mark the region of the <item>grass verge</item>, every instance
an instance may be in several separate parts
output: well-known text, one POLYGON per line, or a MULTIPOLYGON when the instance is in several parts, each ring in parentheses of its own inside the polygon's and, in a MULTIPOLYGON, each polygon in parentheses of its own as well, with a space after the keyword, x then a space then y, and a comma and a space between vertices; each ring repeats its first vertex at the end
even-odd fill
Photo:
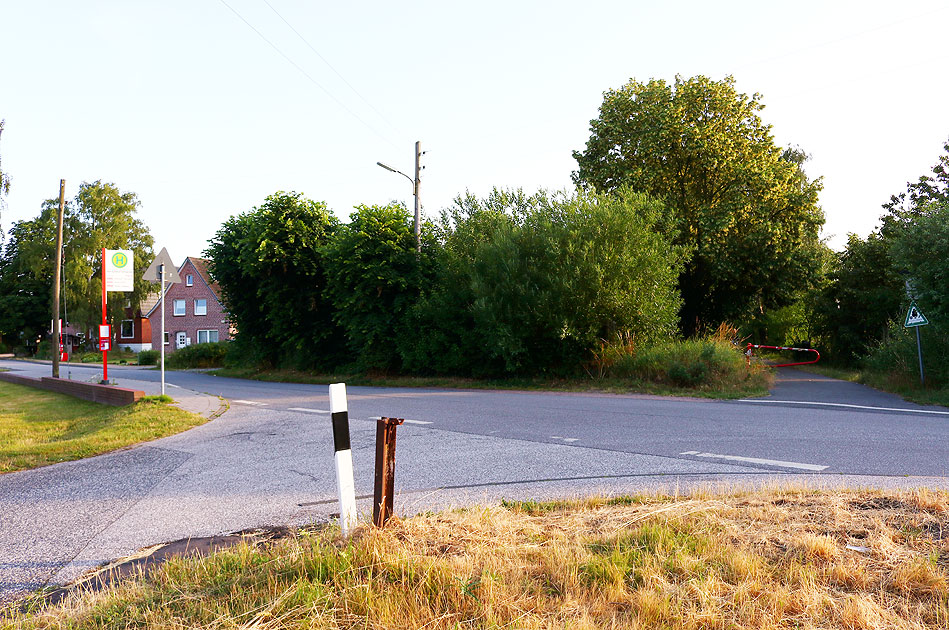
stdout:
POLYGON ((949 494, 924 490, 900 493, 863 491, 825 492, 784 490, 726 496, 634 497, 551 503, 514 502, 493 508, 479 508, 393 520, 385 530, 360 529, 349 542, 339 541, 337 529, 302 533, 261 548, 244 544, 206 558, 175 558, 149 575, 94 593, 76 592, 58 606, 5 610, 0 623, 11 630, 42 628, 384 628, 389 629, 534 628, 802 628, 945 628, 949 620, 949 494))
POLYGON ((359 374, 319 374, 283 369, 233 368, 219 368, 208 372, 217 376, 275 382, 315 384, 328 384, 344 382, 352 386, 440 388, 503 390, 632 393, 658 395, 728 399, 767 395, 771 379, 770 374, 756 375, 745 381, 721 387, 681 387, 670 384, 634 378, 603 377, 599 378, 535 378, 523 377, 500 379, 475 379, 451 377, 388 376, 359 374))
POLYGON ((0 473, 4 473, 87 457, 179 432, 206 422, 205 418, 166 404, 158 400, 144 400, 126 407, 112 407, 23 386, 0 382, 0 473))

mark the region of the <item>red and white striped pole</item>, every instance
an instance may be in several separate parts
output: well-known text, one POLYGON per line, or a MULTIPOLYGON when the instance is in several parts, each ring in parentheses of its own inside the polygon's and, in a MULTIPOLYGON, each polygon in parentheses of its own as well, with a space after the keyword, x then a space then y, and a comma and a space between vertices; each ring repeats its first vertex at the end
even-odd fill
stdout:
POLYGON ((338 383, 329 385, 330 407, 333 429, 336 471, 340 510, 340 523, 343 536, 347 538, 358 523, 358 517, 355 499, 354 477, 349 428, 348 410, 345 383, 338 383))

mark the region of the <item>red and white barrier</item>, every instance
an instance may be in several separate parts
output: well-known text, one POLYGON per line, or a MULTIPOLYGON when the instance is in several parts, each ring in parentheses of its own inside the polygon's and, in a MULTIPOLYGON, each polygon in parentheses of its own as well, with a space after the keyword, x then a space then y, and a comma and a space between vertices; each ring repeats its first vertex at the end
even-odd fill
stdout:
POLYGON ((802 352, 810 352, 815 354, 817 356, 811 361, 797 362, 773 365, 773 367, 784 367, 811 364, 818 362, 820 358, 819 352, 815 349, 765 345, 754 344, 748 343, 746 352, 747 362, 750 364, 751 357, 753 356, 753 348, 757 348, 781 350, 786 350, 802 352))

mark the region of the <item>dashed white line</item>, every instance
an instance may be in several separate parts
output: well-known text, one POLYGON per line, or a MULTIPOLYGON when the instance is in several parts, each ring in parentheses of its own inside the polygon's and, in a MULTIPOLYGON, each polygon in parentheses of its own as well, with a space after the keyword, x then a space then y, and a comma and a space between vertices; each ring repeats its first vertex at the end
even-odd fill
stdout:
POLYGON ((807 401, 764 400, 748 399, 740 399, 736 402, 760 403, 812 405, 859 409, 883 411, 945 415, 949 415, 949 411, 943 411, 919 409, 894 408, 838 403, 807 401))
POLYGON ((710 453, 695 451, 687 451, 679 454, 682 455, 689 455, 697 457, 720 459, 731 461, 750 463, 789 468, 814 471, 821 471, 829 467, 825 465, 820 465, 786 461, 728 455, 710 453))
POLYGON ((314 409, 308 408, 299 408, 295 407, 293 408, 288 408, 288 410, 309 413, 324 414, 329 415, 331 412, 327 410, 314 409))
POLYGON ((250 405, 255 406, 266 406, 268 403, 261 402, 257 401, 241 400, 236 400, 231 401, 235 403, 250 405))

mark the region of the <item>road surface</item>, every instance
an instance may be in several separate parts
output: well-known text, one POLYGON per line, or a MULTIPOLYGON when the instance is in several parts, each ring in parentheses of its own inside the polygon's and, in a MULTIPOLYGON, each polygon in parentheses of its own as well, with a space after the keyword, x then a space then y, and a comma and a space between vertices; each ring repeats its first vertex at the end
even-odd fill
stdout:
MULTIPOLYGON (((916 405, 866 387, 784 369, 772 395, 742 402, 627 395, 350 387, 349 403, 358 495, 371 497, 376 416, 406 417, 397 434, 396 510, 401 513, 510 498, 534 498, 681 489, 711 485, 794 483, 891 487, 949 487, 949 409, 916 405)), ((197 429, 113 454, 0 476, 0 599, 7 599, 47 584, 67 582, 88 569, 151 544, 266 525, 295 525, 328 519, 337 510, 327 387, 225 379, 195 372, 168 372, 169 394, 191 390, 229 399, 230 409, 220 417, 197 429)), ((110 377, 154 388, 158 371, 110 366, 110 377)), ((49 365, 0 361, 0 365, 29 374, 48 374, 49 365)), ((93 380, 102 368, 69 365, 70 377, 93 380)), ((372 511, 368 498, 360 501, 362 514, 372 511)))

